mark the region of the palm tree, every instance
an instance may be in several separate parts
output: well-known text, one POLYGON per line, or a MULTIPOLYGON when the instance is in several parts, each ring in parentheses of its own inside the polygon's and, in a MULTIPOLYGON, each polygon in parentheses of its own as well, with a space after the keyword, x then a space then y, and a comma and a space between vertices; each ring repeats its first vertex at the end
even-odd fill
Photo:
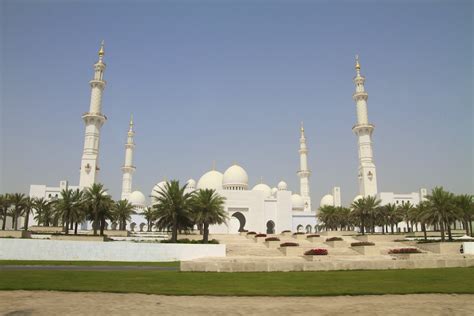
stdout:
POLYGON ((213 224, 222 224, 227 221, 228 217, 224 209, 225 198, 216 193, 215 189, 200 189, 194 193, 191 199, 192 213, 195 223, 203 226, 203 243, 208 243, 209 237, 209 226, 213 224))
POLYGON ((466 235, 473 235, 472 226, 472 222, 474 218, 474 196, 472 195, 467 194, 464 194, 456 196, 456 202, 458 209, 461 211, 462 215, 462 219, 465 231, 466 231, 466 235))
POLYGON ((11 195, 11 201, 13 208, 12 212, 13 218, 13 226, 14 230, 18 230, 18 219, 21 215, 24 209, 25 205, 25 194, 19 193, 15 193, 11 195))
POLYGON ((413 230, 413 223, 411 223, 410 218, 410 214, 413 210, 414 209, 414 205, 409 202, 402 201, 402 203, 399 207, 399 211, 402 216, 403 216, 403 220, 406 223, 408 232, 412 232, 413 230))
POLYGON ((374 225, 375 211, 380 204, 382 202, 374 196, 368 196, 362 198, 355 201, 351 204, 352 212, 358 220, 362 235, 366 234, 365 233, 365 228, 367 224, 371 224, 372 229, 374 225))
POLYGON ((74 191, 71 189, 63 189, 60 194, 60 198, 54 201, 57 216, 61 219, 64 231, 67 236, 69 233, 69 226, 71 215, 75 206, 76 201, 75 200, 74 191))
POLYGON ((190 211, 191 209, 191 197, 192 193, 185 193, 186 185, 180 188, 179 181, 173 180, 166 183, 162 189, 158 191, 155 190, 156 203, 154 207, 156 211, 156 215, 158 220, 156 226, 160 229, 171 229, 172 234, 171 239, 172 242, 177 242, 178 230, 186 230, 193 227, 190 211))
POLYGON ((340 215, 337 211, 337 208, 331 205, 320 206, 317 216, 322 223, 322 227, 323 227, 327 230, 336 230, 339 225, 340 221, 340 215))
MULTIPOLYGON (((398 224, 401 220, 399 213, 397 211, 397 205, 393 203, 389 203, 381 207, 385 208, 384 209, 383 213, 387 218, 387 224, 390 225, 391 233, 395 232, 393 227, 398 228, 398 224)), ((396 230, 398 230, 398 229, 394 229, 396 230)))
POLYGON ((445 242, 445 231, 447 227, 448 229, 449 239, 452 240, 451 232, 449 226, 453 219, 459 216, 455 203, 454 195, 451 193, 444 190, 443 187, 436 187, 432 190, 431 195, 425 196, 428 202, 428 206, 424 213, 423 220, 432 224, 439 224, 441 232, 441 240, 445 242))
POLYGON ((427 222, 424 215, 425 214, 428 207, 428 203, 426 201, 422 201, 415 207, 414 208, 412 212, 412 218, 413 218, 415 222, 420 223, 422 231, 423 231, 424 235, 424 240, 427 240, 427 236, 426 227, 427 222))
POLYGON ((97 231, 100 225, 101 230, 101 234, 103 234, 103 229, 105 225, 105 214, 106 210, 110 208, 111 202, 111 198, 107 194, 102 184, 94 183, 91 187, 86 189, 84 193, 84 197, 90 207, 92 214, 90 214, 93 222, 94 235, 97 235, 97 231), (103 216, 104 221, 100 220, 103 216))
POLYGON ((152 225, 153 223, 156 219, 156 214, 155 210, 151 207, 147 207, 142 213, 142 214, 147 221, 147 231, 150 232, 152 231, 152 225))
POLYGON ((134 211, 134 207, 128 200, 124 199, 125 200, 120 200, 114 203, 114 206, 112 211, 112 215, 113 219, 119 223, 119 230, 125 230, 127 221, 131 221, 131 215, 137 213, 134 211))
POLYGON ((35 216, 34 218, 38 224, 38 225, 49 226, 51 215, 51 205, 49 201, 48 201, 44 198, 36 198, 34 202, 35 216))
POLYGON ((26 197, 25 196, 24 204, 23 215, 25 216, 24 225, 23 229, 26 231, 28 230, 29 220, 30 214, 33 210, 35 205, 35 198, 29 197, 30 196, 26 197))
POLYGON ((73 191, 72 198, 72 207, 70 211, 69 222, 72 225, 74 225, 74 234, 77 235, 78 225, 86 219, 88 208, 87 202, 84 198, 84 191, 77 189, 73 191))
POLYGON ((5 230, 6 228, 6 222, 9 211, 11 205, 11 201, 10 194, 0 194, 0 214, 2 217, 2 230, 5 230))

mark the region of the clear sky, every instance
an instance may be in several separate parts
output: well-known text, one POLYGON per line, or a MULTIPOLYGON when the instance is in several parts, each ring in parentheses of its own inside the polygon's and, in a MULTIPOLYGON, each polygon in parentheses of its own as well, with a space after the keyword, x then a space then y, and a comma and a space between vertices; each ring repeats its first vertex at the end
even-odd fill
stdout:
POLYGON ((369 96, 369 120, 376 126, 373 139, 379 191, 411 192, 440 185, 457 193, 473 193, 473 7, 470 1, 205 1, 0 1, 1 39, 1 183, 0 192, 28 192, 30 184, 58 185, 62 179, 78 184, 84 132, 81 114, 89 109, 90 89, 89 84, 100 41, 106 41, 107 84, 102 108, 108 119, 102 129, 100 155, 100 178, 115 199, 120 197, 124 145, 130 114, 134 114, 136 130, 135 173, 132 186, 148 196, 154 184, 164 178, 181 180, 196 179, 211 168, 213 159, 221 173, 235 161, 248 171, 251 187, 262 179, 272 187, 283 178, 292 191, 299 191, 298 170, 299 124, 304 121, 309 150, 309 165, 311 169, 311 195, 315 203, 335 185, 341 186, 343 202, 348 203, 357 193, 357 140, 351 129, 357 118, 353 98, 354 54, 359 54, 369 96))

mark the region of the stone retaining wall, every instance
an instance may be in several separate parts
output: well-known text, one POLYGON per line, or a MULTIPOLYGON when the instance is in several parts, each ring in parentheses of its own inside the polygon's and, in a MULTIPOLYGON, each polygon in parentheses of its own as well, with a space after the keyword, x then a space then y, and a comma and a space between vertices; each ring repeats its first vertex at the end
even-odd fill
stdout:
POLYGON ((4 230, 6 231, 1 230, 0 233, 0 238, 31 238, 31 232, 23 230, 4 230))

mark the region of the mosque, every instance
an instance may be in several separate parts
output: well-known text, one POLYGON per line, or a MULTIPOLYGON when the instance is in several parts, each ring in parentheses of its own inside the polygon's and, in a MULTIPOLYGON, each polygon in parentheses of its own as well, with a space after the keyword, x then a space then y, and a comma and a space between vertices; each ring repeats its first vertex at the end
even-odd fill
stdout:
MULTIPOLYGON (((308 151, 304 128, 301 124, 299 143, 300 166, 297 175, 300 180, 299 192, 292 192, 284 180, 275 185, 271 186, 262 182, 250 187, 248 174, 242 166, 234 164, 222 172, 213 169, 202 175, 197 182, 193 179, 187 180, 187 190, 214 189, 225 198, 225 209, 230 219, 226 224, 210 226, 210 233, 236 233, 244 230, 271 233, 280 232, 284 230, 312 232, 318 230, 316 212, 311 202, 310 181, 311 172, 307 162, 308 151)), ((94 76, 90 82, 91 96, 89 111, 81 115, 85 125, 84 147, 81 162, 79 186, 69 186, 68 181, 61 181, 59 187, 51 187, 44 185, 30 185, 30 196, 51 199, 59 197, 61 190, 66 188, 81 189, 88 187, 95 183, 99 170, 98 162, 100 142, 100 131, 107 118, 102 111, 102 97, 106 84, 104 77, 106 66, 104 59, 104 46, 103 41, 98 54, 99 59, 94 65, 94 76)), ((372 137, 374 126, 368 122, 367 103, 368 95, 364 87, 365 77, 361 76, 358 57, 356 57, 356 75, 353 80, 355 84, 355 92, 352 97, 356 104, 357 122, 352 129, 358 140, 359 167, 358 172, 359 194, 354 200, 364 196, 372 195, 381 198, 383 204, 409 200, 416 205, 426 194, 426 188, 410 194, 397 194, 390 192, 377 193, 377 183, 376 170, 373 158, 372 137)), ((154 203, 157 193, 164 188, 165 181, 157 183, 151 190, 149 204, 143 192, 132 190, 133 175, 136 170, 133 161, 135 147, 134 138, 135 134, 133 118, 131 118, 125 146, 125 161, 122 169, 122 188, 121 199, 127 199, 135 208, 137 213, 127 225, 127 229, 135 231, 146 231, 147 222, 141 212, 154 203)), ((331 205, 341 206, 341 187, 334 187, 330 193, 322 197, 319 206, 331 205)), ((81 229, 91 229, 91 223, 84 223, 81 229)), ((116 225, 109 222, 109 229, 116 229, 116 225)))

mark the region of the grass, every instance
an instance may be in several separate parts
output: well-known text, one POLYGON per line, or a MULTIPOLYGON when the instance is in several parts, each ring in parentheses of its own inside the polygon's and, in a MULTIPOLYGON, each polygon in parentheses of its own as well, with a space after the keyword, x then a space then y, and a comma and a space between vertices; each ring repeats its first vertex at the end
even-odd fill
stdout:
POLYGON ((179 267, 179 262, 131 262, 109 261, 53 261, 31 260, 0 260, 0 266, 5 265, 33 265, 70 266, 148 266, 171 267, 179 267))
POLYGON ((393 270, 359 271, 303 272, 274 272, 226 273, 159 271, 42 271, 36 270, 26 271, 0 271, 0 290, 38 290, 83 291, 126 293, 140 293, 170 295, 210 295, 225 296, 229 295, 248 296, 309 296, 354 295, 403 294, 432 293, 474 294, 474 268, 446 268, 440 269, 393 270))

